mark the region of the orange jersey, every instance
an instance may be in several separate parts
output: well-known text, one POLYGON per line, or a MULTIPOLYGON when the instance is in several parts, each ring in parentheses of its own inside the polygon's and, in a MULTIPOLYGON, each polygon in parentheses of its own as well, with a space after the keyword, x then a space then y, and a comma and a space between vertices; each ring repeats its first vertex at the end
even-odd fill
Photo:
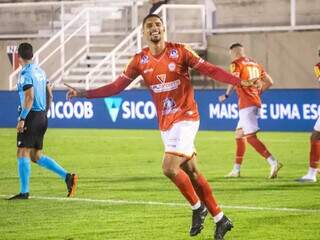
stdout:
POLYGON ((314 68, 315 75, 318 81, 320 81, 320 63, 319 63, 315 65, 314 68))
POLYGON ((200 57, 189 48, 183 44, 171 43, 167 42, 166 47, 162 54, 156 57, 152 55, 149 48, 145 48, 139 53, 135 55, 126 68, 123 74, 128 78, 133 79, 140 75, 143 77, 145 84, 150 90, 153 100, 156 106, 160 130, 164 131, 170 129, 173 123, 185 120, 195 121, 199 120, 199 115, 197 105, 194 98, 194 91, 190 80, 189 67, 193 68, 203 61, 200 57))
MULTIPOLYGON (((232 74, 238 77, 243 80, 248 80, 256 78, 261 78, 263 79, 265 74, 264 70, 262 66, 251 59, 246 57, 241 57, 231 63, 230 69, 232 74)), ((261 107, 260 90, 256 86, 246 87, 240 86, 236 86, 236 91, 238 96, 238 100, 239 110, 247 107, 254 106, 261 107)))

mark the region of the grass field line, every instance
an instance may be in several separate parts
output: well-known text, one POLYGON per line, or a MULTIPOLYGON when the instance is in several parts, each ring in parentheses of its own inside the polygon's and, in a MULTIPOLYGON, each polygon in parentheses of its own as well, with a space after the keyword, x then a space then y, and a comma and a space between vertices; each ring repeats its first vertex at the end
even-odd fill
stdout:
MULTIPOLYGON (((182 207, 186 207, 190 205, 183 203, 160 202, 154 201, 141 201, 127 200, 105 199, 101 199, 79 198, 75 198, 55 197, 35 196, 31 196, 30 198, 39 200, 60 201, 71 202, 92 203, 96 203, 114 205, 150 205, 161 206, 182 207)), ((222 208, 229 209, 247 210, 258 211, 266 211, 285 212, 289 212, 310 213, 316 213, 320 214, 320 209, 312 209, 290 208, 278 208, 268 207, 246 206, 223 205, 222 205, 221 206, 222 208)), ((7 198, 11 196, 5 195, 0 195, 0 197, 7 198)))
MULTIPOLYGON (((142 136, 144 137, 138 136, 98 136, 100 137, 95 136, 91 136, 93 138, 98 139, 113 140, 117 139, 118 140, 145 140, 152 139, 161 140, 160 135, 158 136, 142 136)), ((224 137, 203 137, 197 136, 196 138, 196 142, 199 141, 220 141, 227 142, 234 141, 234 138, 224 137)), ((266 142, 283 143, 292 143, 290 142, 299 143, 308 143, 308 137, 304 138, 306 139, 296 140, 298 139, 293 140, 289 138, 287 139, 270 139, 266 140, 266 142)), ((72 139, 75 137, 71 136, 63 136, 64 139, 72 139)), ((87 140, 90 136, 86 136, 87 140)))

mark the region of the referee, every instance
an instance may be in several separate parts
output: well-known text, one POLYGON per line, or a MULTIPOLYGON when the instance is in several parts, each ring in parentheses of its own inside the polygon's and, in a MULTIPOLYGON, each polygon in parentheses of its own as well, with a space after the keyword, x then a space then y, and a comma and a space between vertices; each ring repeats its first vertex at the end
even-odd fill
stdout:
POLYGON ((18 122, 16 127, 17 131, 17 150, 18 170, 20 181, 20 193, 8 199, 10 200, 23 199, 29 199, 30 161, 30 160, 44 168, 45 168, 53 172, 62 178, 66 183, 68 192, 67 197, 73 196, 76 190, 78 178, 76 174, 70 174, 53 159, 42 154, 43 142, 44 136, 48 125, 47 112, 51 104, 52 96, 52 91, 47 79, 45 72, 38 66, 32 62, 33 54, 33 48, 31 44, 27 43, 21 43, 18 48, 19 63, 21 64, 22 68, 18 78, 17 86, 20 100, 20 110, 18 122))

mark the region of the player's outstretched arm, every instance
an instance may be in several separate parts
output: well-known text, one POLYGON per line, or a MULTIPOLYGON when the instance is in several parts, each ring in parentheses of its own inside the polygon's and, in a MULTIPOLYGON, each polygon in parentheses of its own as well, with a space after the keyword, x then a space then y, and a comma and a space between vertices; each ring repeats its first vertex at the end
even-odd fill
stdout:
POLYGON ((206 61, 202 60, 199 61, 199 62, 194 68, 202 74, 211 78, 217 81, 233 85, 241 85, 241 79, 235 76, 234 76, 223 69, 212 64, 206 61))
POLYGON ((111 83, 96 89, 88 90, 82 90, 74 88, 68 84, 64 84, 68 87, 67 98, 69 100, 75 97, 77 97, 84 98, 82 97, 91 98, 100 98, 112 96, 117 94, 124 90, 133 80, 129 78, 122 74, 116 80, 111 83))
POLYGON ((226 94, 221 95, 217 98, 220 100, 218 101, 222 103, 226 101, 226 100, 230 95, 232 92, 234 88, 234 86, 229 84, 225 93, 226 94))
POLYGON ((81 89, 77 89, 68 84, 64 83, 64 84, 68 89, 66 96, 67 100, 71 100, 72 98, 77 97, 81 98, 86 97, 86 91, 81 89))

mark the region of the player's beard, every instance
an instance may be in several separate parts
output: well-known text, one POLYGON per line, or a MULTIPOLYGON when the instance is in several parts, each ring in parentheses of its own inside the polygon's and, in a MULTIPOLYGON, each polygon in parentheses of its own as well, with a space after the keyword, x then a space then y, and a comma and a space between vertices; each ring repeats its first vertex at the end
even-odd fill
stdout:
POLYGON ((157 37, 152 37, 151 35, 150 41, 156 44, 160 42, 161 40, 161 36, 157 37))

